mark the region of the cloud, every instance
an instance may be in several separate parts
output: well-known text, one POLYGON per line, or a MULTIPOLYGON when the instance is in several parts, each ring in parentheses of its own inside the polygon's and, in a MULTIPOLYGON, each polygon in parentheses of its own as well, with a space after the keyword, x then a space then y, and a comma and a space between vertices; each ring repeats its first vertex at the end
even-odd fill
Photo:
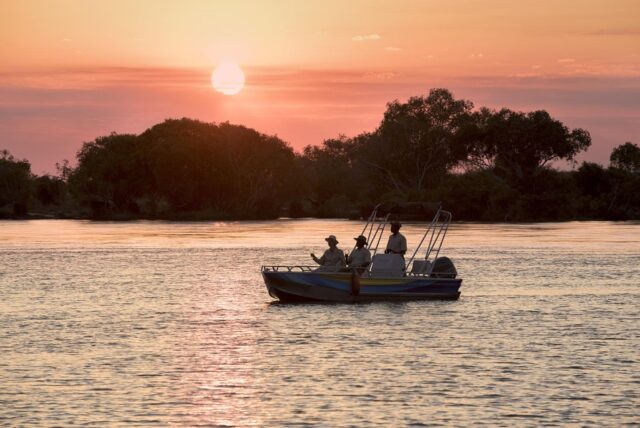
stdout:
POLYGON ((365 78, 370 77, 376 80, 389 80, 397 77, 399 74, 395 72, 373 72, 365 74, 365 78))
POLYGON ((584 35, 591 36, 640 36, 640 28, 636 29, 602 29, 583 33, 584 35))
POLYGON ((518 73, 510 75, 507 77, 521 78, 525 78, 542 77, 542 75, 541 73, 529 72, 526 72, 522 73, 518 73))
POLYGON ((386 51, 397 52, 402 50, 403 49, 398 47, 392 46, 388 46, 384 48, 386 51))
POLYGON ((373 33, 375 34, 361 35, 357 35, 353 37, 352 36, 352 41, 358 42, 367 41, 371 41, 380 40, 381 36, 378 34, 373 33))
POLYGON ((474 59, 482 59, 484 57, 483 53, 475 53, 470 55, 469 54, 469 58, 474 59))
POLYGON ((101 67, 49 68, 50 69, 41 68, 37 70, 17 70, 0 72, 0 87, 12 87, 66 90, 71 89, 94 89, 98 87, 123 86, 147 87, 152 86, 209 86, 210 70, 179 68, 125 67, 108 67, 101 67))
POLYGON ((503 107, 526 111, 545 109, 572 127, 584 127, 594 135, 594 145, 584 159, 605 162, 613 146, 633 138, 640 133, 640 70, 602 63, 599 75, 583 73, 539 76, 534 68, 516 75, 451 77, 430 74, 430 66, 420 70, 396 72, 386 69, 294 69, 290 67, 246 67, 247 87, 239 99, 220 98, 212 89, 209 80, 211 69, 107 67, 0 72, 0 143, 17 157, 30 159, 34 172, 51 171, 54 163, 64 158, 72 159, 83 142, 111 132, 138 133, 168 117, 190 117, 207 121, 240 123, 270 134, 277 134, 298 149, 308 144, 319 144, 324 139, 340 134, 352 135, 376 129, 388 101, 427 93, 430 87, 445 87, 451 89, 457 98, 471 99, 476 106, 503 107))
POLYGON ((577 61, 573 58, 562 58, 557 60, 558 63, 563 63, 567 64, 570 63, 574 63, 577 61))

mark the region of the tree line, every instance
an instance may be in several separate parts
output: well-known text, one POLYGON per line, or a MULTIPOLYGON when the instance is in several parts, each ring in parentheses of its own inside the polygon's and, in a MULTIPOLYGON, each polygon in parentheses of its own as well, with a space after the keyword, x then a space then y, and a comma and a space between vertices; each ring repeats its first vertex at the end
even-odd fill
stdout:
POLYGON ((539 221, 581 219, 640 219, 640 147, 628 141, 613 149, 608 167, 586 161, 578 166, 574 159, 591 145, 590 133, 582 129, 570 129, 545 111, 522 112, 505 109, 474 108, 471 101, 456 98, 447 89, 433 89, 426 95, 389 103, 377 129, 351 137, 339 136, 297 153, 284 141, 243 126, 226 123, 214 124, 188 119, 169 119, 138 135, 113 133, 83 144, 73 168, 67 162, 57 165, 58 175, 35 176, 28 161, 15 159, 6 151, 0 152, 0 216, 11 218, 33 216, 104 219, 257 219, 284 216, 361 217, 380 201, 399 216, 428 220, 428 203, 438 201, 453 212, 456 219, 482 221, 539 221), (557 169, 558 163, 572 162, 571 170, 557 169))

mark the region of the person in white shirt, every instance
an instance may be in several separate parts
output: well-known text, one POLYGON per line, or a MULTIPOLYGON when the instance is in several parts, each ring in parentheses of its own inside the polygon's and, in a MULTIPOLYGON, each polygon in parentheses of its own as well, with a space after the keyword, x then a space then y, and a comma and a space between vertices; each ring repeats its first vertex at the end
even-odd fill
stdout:
POLYGON ((367 241, 366 236, 361 235, 354 239, 356 240, 356 247, 351 254, 347 256, 346 260, 349 268, 355 268, 360 274, 368 267, 371 262, 371 253, 369 249, 365 248, 367 241))
POLYGON ((400 222, 391 222, 391 231, 392 233, 389 238, 385 252, 385 254, 400 254, 403 258, 407 250, 407 245, 406 238, 398 232, 402 226, 400 222))
POLYGON ((317 269, 320 271, 337 271, 346 266, 345 257, 344 252, 337 247, 338 242, 336 236, 332 235, 324 239, 326 240, 329 246, 329 247, 320 258, 316 257, 314 253, 310 254, 313 260, 321 266, 317 269))

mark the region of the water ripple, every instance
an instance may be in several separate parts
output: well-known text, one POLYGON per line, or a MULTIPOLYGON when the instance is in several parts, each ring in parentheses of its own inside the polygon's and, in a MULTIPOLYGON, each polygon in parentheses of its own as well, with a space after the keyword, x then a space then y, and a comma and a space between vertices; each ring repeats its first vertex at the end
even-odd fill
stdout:
MULTIPOLYGON (((637 244, 640 240, 640 226, 627 223, 579 223, 528 225, 454 225, 447 254, 455 260, 464 279, 462 299, 455 302, 419 302, 354 305, 289 305, 270 302, 258 271, 261 263, 307 263, 308 253, 322 249, 322 238, 329 229, 346 241, 359 226, 347 221, 304 220, 218 224, 145 222, 99 223, 69 221, 0 223, 0 425, 49 426, 95 425, 174 426, 506 426, 575 425, 604 426, 637 424, 640 406, 639 269, 637 244)), ((418 240, 418 225, 406 225, 410 244, 418 240)))

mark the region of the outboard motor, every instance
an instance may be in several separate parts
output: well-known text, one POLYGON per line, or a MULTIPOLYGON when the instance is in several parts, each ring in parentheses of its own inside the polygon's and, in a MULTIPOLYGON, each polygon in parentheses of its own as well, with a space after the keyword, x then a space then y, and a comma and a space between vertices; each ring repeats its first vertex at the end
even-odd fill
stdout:
POLYGON ((433 268, 431 274, 432 277, 439 278, 456 278, 457 272, 453 262, 447 257, 437 257, 433 263, 433 268))

